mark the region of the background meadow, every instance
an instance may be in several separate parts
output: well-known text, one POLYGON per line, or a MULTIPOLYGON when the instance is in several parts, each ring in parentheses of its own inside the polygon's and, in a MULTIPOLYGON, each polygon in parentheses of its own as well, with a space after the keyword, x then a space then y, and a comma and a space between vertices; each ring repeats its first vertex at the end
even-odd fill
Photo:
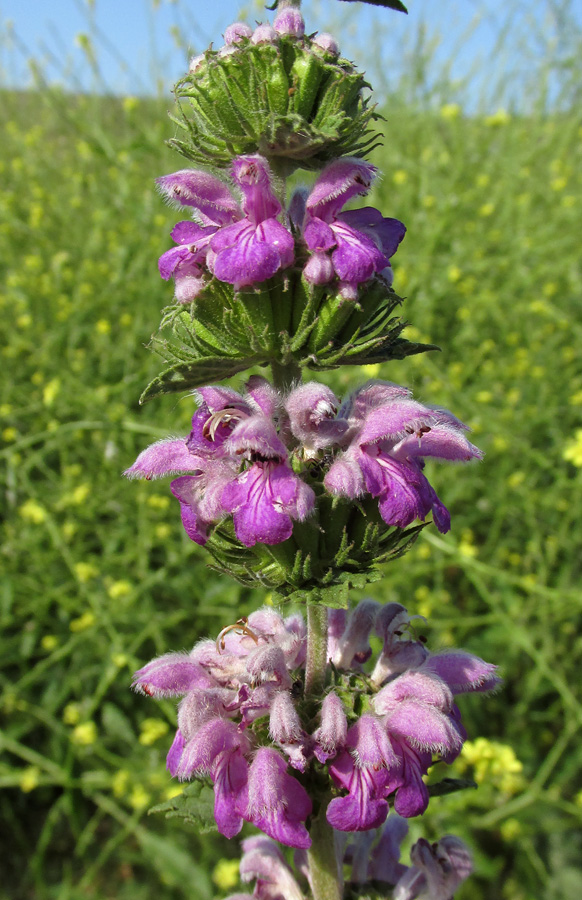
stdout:
MULTIPOLYGON (((3 849, 0 897, 75 900, 93 897, 139 900, 223 897, 237 886, 238 845, 153 815, 147 809, 181 790, 163 768, 175 721, 174 704, 134 696, 128 689, 132 672, 155 654, 186 647, 258 606, 263 598, 214 574, 181 528, 177 506, 165 484, 125 483, 119 474, 152 439, 188 432, 193 400, 173 397, 139 408, 137 398, 159 364, 146 346, 171 292, 155 270, 177 216, 153 191, 153 178, 183 165, 163 144, 172 134, 168 97, 115 96, 46 86, 37 60, 35 90, 3 89, 0 98, 0 308, 2 513, 5 521, 0 562, 0 837, 3 849)), ((431 480, 453 513, 453 530, 444 538, 428 527, 411 554, 392 564, 370 593, 383 601, 398 600, 429 619, 425 631, 432 649, 457 644, 501 664, 506 687, 493 698, 464 697, 462 707, 471 740, 449 774, 475 778, 480 789, 434 800, 412 836, 457 832, 474 848, 478 873, 457 896, 469 900, 578 900, 582 883, 582 839, 580 514, 582 482, 582 276, 579 235, 582 218, 582 57, 572 3, 539 4, 562 15, 562 44, 541 43, 529 19, 512 36, 511 64, 529 71, 520 94, 508 98, 501 60, 494 74, 454 76, 432 36, 419 25, 391 78, 383 65, 382 40, 358 55, 343 5, 326 3, 312 10, 318 26, 342 17, 351 51, 381 80, 385 141, 374 160, 385 173, 371 202, 407 223, 408 234, 393 263, 410 337, 437 343, 439 351, 362 372, 350 368, 326 377, 339 394, 370 375, 409 384, 421 400, 449 407, 473 428, 474 440, 486 453, 483 464, 461 468, 429 464, 431 480)))

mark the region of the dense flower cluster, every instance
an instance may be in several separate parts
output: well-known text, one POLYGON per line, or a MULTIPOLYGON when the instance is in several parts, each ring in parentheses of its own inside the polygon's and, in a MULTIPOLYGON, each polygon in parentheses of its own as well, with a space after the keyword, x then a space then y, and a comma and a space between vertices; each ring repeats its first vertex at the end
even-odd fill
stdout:
POLYGON ((348 299, 355 299, 360 284, 380 273, 390 278, 390 259, 405 234, 405 226, 396 219, 384 218, 378 210, 370 207, 354 211, 340 212, 350 199, 367 193, 378 170, 363 160, 345 158, 331 163, 323 170, 311 191, 299 190, 291 200, 289 211, 284 213, 273 187, 273 178, 266 158, 255 154, 237 157, 232 163, 232 180, 242 199, 235 198, 227 184, 215 176, 200 170, 187 169, 158 178, 158 187, 167 200, 192 207, 197 220, 180 221, 171 232, 177 246, 163 254, 159 261, 159 270, 164 279, 174 278, 176 300, 185 303, 193 301, 205 287, 208 274, 239 289, 259 284, 293 265, 297 255, 310 255, 303 269, 307 281, 320 285, 338 280, 337 291, 348 299), (290 224, 298 235, 298 249, 290 224))
MULTIPOLYGON (((374 882, 394 887, 393 900, 415 900, 421 896, 433 900, 451 900, 460 884, 471 874, 473 863, 468 848, 457 838, 449 834, 433 844, 421 838, 411 848, 411 867, 400 862, 400 845, 409 830, 406 821, 393 814, 380 831, 360 835, 343 850, 343 864, 351 865, 350 885, 354 886, 374 882)), ((309 883, 309 871, 304 851, 295 853, 295 873, 287 862, 277 845, 267 837, 255 836, 242 841, 243 853, 240 864, 240 877, 243 882, 256 882, 252 896, 258 900, 304 900, 303 882, 309 883)), ((228 896, 227 900, 246 900, 250 895, 243 892, 228 896)))
POLYGON ((327 820, 337 831, 358 832, 377 828, 386 820, 390 796, 396 813, 409 818, 425 811, 429 797, 423 777, 436 758, 450 763, 459 753, 466 736, 454 698, 459 693, 492 690, 499 682, 494 666, 462 650, 431 654, 414 634, 406 608, 394 602, 382 608, 372 600, 361 601, 349 617, 341 610, 329 615, 328 658, 336 675, 321 703, 319 726, 311 733, 304 721, 301 687, 306 654, 306 629, 300 614, 284 619, 272 609, 262 608, 221 633, 216 642, 205 640, 189 653, 170 653, 154 660, 136 673, 133 687, 151 697, 183 696, 178 712, 178 729, 167 759, 169 771, 183 780, 198 775, 210 776, 214 784, 216 821, 220 831, 232 838, 246 820, 285 845, 306 849, 311 841, 305 824, 313 804, 303 785, 288 771, 288 767, 305 774, 315 764, 325 765, 338 794, 328 805, 327 820), (342 673, 361 673, 362 693, 367 696, 366 711, 356 717, 342 702, 342 673), (371 656, 369 636, 373 628, 383 640, 383 649, 370 675, 364 675, 363 666, 371 656))
POLYGON ((232 515, 236 537, 246 546, 281 543, 292 535, 293 520, 304 521, 315 506, 315 490, 305 481, 314 460, 320 461, 324 488, 332 495, 352 500, 367 494, 378 499, 381 517, 389 525, 404 527, 431 512, 441 533, 449 530, 450 516, 423 473, 424 457, 458 461, 481 457, 480 451, 467 440, 465 426, 448 411, 414 402, 408 389, 386 382, 368 382, 347 398, 342 407, 330 388, 315 382, 302 384, 283 397, 262 377, 254 376, 248 382, 244 396, 227 387, 207 386, 196 392, 199 405, 192 419, 192 430, 185 439, 159 441, 143 451, 125 475, 150 479, 170 474, 183 473, 171 483, 171 490, 180 502, 184 527, 192 540, 203 545, 208 539, 209 529, 227 515, 232 515))

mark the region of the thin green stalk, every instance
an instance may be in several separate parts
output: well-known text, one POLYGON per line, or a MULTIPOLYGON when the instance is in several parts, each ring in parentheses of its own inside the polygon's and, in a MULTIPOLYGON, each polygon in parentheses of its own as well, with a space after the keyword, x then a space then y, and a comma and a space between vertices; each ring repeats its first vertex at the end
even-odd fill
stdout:
MULTIPOLYGON (((341 900, 343 893, 342 877, 338 866, 335 848, 333 829, 326 820, 326 810, 329 798, 322 798, 319 809, 310 826, 311 847, 308 853, 309 867, 312 888, 313 900, 341 900)), ((305 698, 314 700, 320 698, 325 687, 327 663, 327 635, 328 613, 327 608, 320 603, 307 601, 307 652, 305 686, 305 698)))
POLYGON ((317 602, 307 601, 307 651, 305 685, 305 698, 320 697, 325 686, 327 659, 327 630, 328 612, 326 607, 317 602))
POLYGON ((333 829, 326 820, 326 812, 327 802, 321 806, 318 816, 312 822, 310 830, 312 845, 308 852, 308 860, 313 900, 343 900, 343 877, 338 865, 334 839, 333 829))

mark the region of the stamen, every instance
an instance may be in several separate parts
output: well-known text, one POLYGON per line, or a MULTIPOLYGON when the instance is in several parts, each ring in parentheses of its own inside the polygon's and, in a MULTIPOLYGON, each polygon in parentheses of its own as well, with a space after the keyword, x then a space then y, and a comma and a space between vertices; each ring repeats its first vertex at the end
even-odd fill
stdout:
POLYGON ((223 628, 217 637, 216 642, 216 649, 219 654, 224 650, 226 646, 224 638, 228 632, 233 631, 240 636, 249 637, 258 645, 259 639, 257 636, 248 626, 248 619, 243 617, 235 623, 223 628))

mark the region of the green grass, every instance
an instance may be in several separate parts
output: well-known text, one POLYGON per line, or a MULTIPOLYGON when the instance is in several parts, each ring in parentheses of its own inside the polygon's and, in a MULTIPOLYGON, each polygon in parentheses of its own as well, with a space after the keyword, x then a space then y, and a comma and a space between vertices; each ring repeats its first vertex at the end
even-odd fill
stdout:
MULTIPOLYGON (((207 570, 203 554, 185 537, 166 485, 125 483, 119 474, 153 438, 187 431, 193 403, 173 397, 139 409, 137 398, 159 363, 145 348, 172 290, 157 277, 156 258, 167 248, 176 213, 165 208, 153 190, 153 177, 183 166, 162 144, 170 134, 164 103, 72 96, 55 90, 41 94, 2 93, 0 127, 6 136, 0 154, 1 359, 4 372, 0 400, 5 527, 0 600, 1 706, 0 818, 8 865, 0 890, 13 899, 74 900, 91 896, 129 900, 224 896, 210 878, 219 857, 238 857, 238 843, 198 837, 175 822, 147 816, 147 809, 175 788, 163 765, 176 714, 172 703, 155 703, 128 691, 132 671, 156 654, 186 647, 260 604, 260 595, 230 584, 207 570)), ((385 175, 375 198, 385 214, 402 218, 410 230, 394 261, 396 291, 407 296, 403 313, 413 325, 409 335, 436 342, 443 351, 386 366, 374 375, 411 385, 421 400, 449 407, 472 426, 486 461, 466 468, 429 465, 430 478, 453 514, 453 531, 444 538, 428 528, 413 553, 392 565, 372 593, 384 601, 397 599, 430 619, 426 631, 431 646, 461 645, 501 665, 507 684, 495 698, 469 697, 461 703, 470 738, 485 737, 454 770, 484 782, 478 792, 435 800, 413 833, 457 832, 475 849, 479 871, 461 897, 477 900, 577 900, 582 879, 579 832, 582 816, 579 671, 582 660, 579 529, 582 450, 565 452, 582 426, 581 281, 577 227, 582 217, 582 119, 577 111, 537 117, 465 118, 454 109, 409 110, 394 98, 388 103, 385 148, 375 156, 385 175)), ((362 378, 362 373, 348 368, 327 379, 341 393, 362 378)))

